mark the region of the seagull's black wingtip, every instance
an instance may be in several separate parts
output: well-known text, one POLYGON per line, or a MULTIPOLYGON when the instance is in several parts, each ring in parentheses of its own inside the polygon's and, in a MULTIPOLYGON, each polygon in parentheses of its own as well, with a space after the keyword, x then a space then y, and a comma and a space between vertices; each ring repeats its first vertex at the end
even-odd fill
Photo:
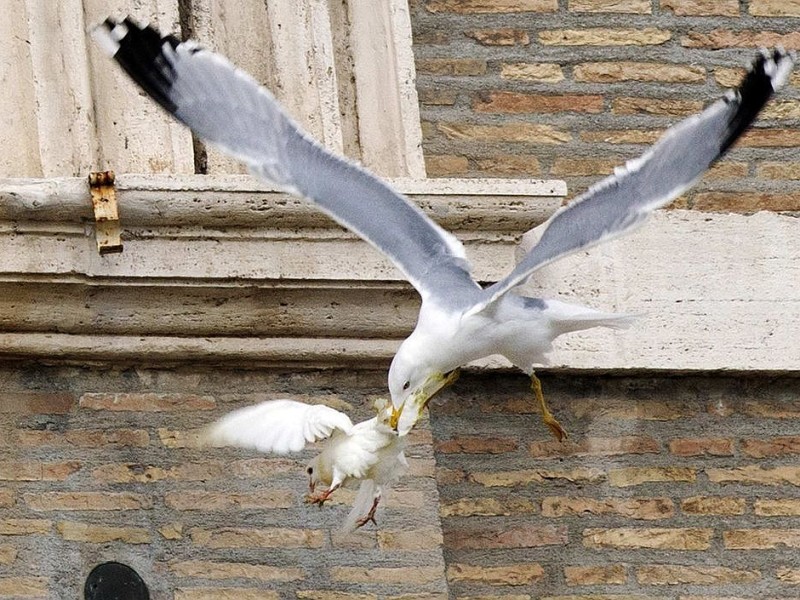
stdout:
POLYGON ((770 51, 762 49, 759 53, 737 89, 729 96, 730 100, 738 103, 738 108, 730 123, 727 134, 723 142, 721 150, 725 152, 753 122, 760 111, 775 92, 785 85, 794 64, 794 54, 787 52, 780 47, 770 51))
POLYGON ((174 49, 182 42, 172 35, 163 36, 152 26, 141 26, 128 16, 124 18, 121 22, 108 18, 94 30, 93 36, 104 50, 114 58, 133 80, 170 113, 174 113, 177 107, 170 97, 170 90, 175 80, 175 70, 164 52, 168 46, 174 49))

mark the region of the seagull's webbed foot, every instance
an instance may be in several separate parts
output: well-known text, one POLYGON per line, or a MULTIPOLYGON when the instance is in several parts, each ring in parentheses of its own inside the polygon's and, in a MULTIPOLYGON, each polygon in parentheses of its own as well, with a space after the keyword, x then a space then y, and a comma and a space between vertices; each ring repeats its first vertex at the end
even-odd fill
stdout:
POLYGON ((337 485, 318 493, 310 493, 306 495, 304 499, 305 503, 310 504, 316 504, 321 508, 339 486, 337 485))
POLYGON ((371 521, 377 528, 377 523, 375 519, 375 513, 380 500, 380 496, 376 496, 374 500, 372 506, 367 514, 363 517, 357 520, 355 524, 355 528, 359 528, 371 521))
POLYGON ((566 431, 552 414, 549 409, 545 400, 542 390, 541 382, 535 374, 531 374, 531 387, 536 398, 540 405, 542 413, 542 420, 548 427, 559 442, 565 440, 568 436, 566 431))

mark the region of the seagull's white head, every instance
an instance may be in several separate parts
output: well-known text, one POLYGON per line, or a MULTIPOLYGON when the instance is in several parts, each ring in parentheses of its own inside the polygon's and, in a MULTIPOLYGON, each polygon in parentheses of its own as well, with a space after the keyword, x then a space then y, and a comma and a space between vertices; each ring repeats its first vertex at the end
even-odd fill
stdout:
POLYGON ((388 382, 394 411, 390 421, 391 426, 401 435, 405 435, 414 425, 420 417, 423 410, 431 399, 436 393, 456 380, 459 373, 457 368, 446 373, 436 367, 419 360, 417 355, 411 351, 412 345, 405 343, 399 349, 392 362, 389 372, 388 382))

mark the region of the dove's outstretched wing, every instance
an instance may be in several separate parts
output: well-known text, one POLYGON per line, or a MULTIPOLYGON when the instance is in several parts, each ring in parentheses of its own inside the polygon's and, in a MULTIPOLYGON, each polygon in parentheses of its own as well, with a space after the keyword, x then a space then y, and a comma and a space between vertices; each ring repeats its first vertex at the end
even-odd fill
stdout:
POLYGON ((353 425, 349 417, 344 413, 323 405, 312 405, 290 400, 273 400, 233 411, 209 426, 205 432, 204 441, 210 445, 221 446, 227 445, 254 449, 264 452, 283 454, 301 451, 307 443, 311 443, 330 437, 337 429, 348 435, 352 432, 353 425))

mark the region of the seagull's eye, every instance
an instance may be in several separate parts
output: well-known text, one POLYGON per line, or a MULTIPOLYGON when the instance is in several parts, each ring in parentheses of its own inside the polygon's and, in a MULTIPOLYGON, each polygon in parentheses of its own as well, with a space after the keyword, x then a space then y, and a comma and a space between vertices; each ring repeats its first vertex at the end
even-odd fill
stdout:
POLYGON ((308 475, 312 475, 313 473, 313 468, 309 466, 307 469, 307 473, 308 475))
POLYGON ((410 381, 406 381, 404 384, 402 389, 405 391, 406 390, 410 387, 410 381))

